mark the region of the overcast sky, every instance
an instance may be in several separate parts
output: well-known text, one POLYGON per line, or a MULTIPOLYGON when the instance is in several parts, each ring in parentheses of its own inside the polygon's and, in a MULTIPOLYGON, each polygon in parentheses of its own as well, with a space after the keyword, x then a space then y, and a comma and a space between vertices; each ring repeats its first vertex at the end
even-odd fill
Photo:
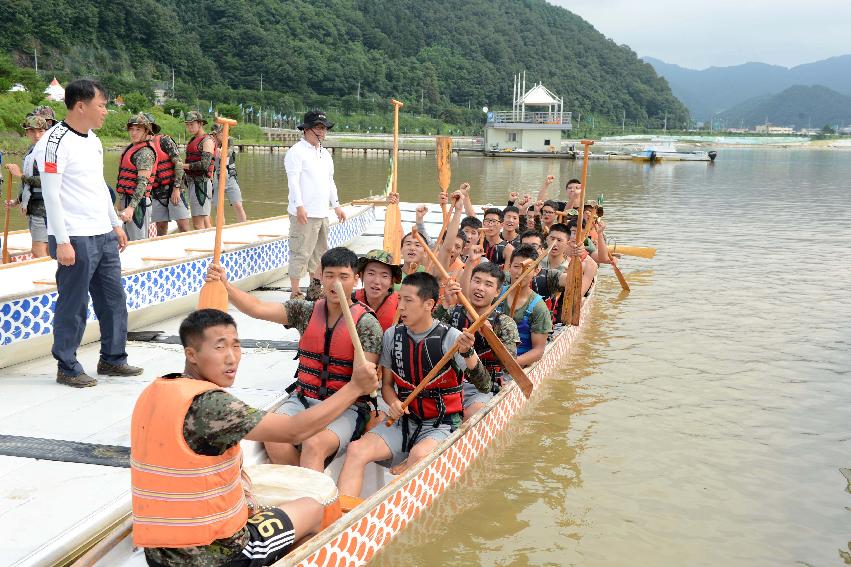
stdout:
POLYGON ((650 56, 689 68, 702 69, 711 66, 726 66, 756 61, 789 67, 851 52, 851 1, 845 0, 647 0, 637 2, 633 0, 547 0, 579 15, 616 43, 629 45, 639 56, 650 56))

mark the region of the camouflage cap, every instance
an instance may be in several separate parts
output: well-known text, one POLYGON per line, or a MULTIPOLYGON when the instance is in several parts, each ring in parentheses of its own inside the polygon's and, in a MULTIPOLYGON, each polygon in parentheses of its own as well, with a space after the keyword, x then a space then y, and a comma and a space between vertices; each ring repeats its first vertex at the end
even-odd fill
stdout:
POLYGON ((24 129, 40 129, 47 130, 50 126, 47 121, 43 116, 35 115, 27 116, 21 126, 24 129))
POLYGON ((152 122, 150 116, 144 113, 140 112, 128 118, 127 124, 127 128, 133 125, 143 126, 149 133, 153 133, 153 127, 152 122))
POLYGON ((584 206, 585 207, 595 207, 595 209, 598 205, 597 201, 595 200, 586 200, 584 206))
POLYGON ((57 122, 54 109, 52 107, 45 105, 36 107, 32 112, 31 115, 43 117, 48 123, 53 122, 53 123, 57 122))
POLYGON ((400 283, 402 279, 402 267, 393 263, 392 255, 388 252, 382 249, 375 249, 370 251, 364 256, 359 258, 356 270, 357 274, 362 274, 366 267, 371 262, 378 262, 390 267, 392 276, 394 283, 400 283))
POLYGON ((188 123, 189 122, 199 122, 203 124, 207 124, 208 122, 200 112, 195 110, 187 112, 185 117, 184 122, 188 123))

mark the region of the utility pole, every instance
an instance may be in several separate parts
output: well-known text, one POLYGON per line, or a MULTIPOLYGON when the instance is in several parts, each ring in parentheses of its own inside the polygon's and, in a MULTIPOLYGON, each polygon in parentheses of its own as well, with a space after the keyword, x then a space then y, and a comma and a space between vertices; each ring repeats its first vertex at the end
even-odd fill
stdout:
POLYGON ((424 94, 424 89, 421 89, 421 115, 423 112, 424 94))
POLYGON ((666 132, 667 130, 667 112, 666 110, 664 118, 664 122, 663 131, 666 132))
POLYGON ((622 119, 622 134, 625 134, 625 110, 623 110, 622 119))
POLYGON ((173 67, 172 70, 172 96, 175 96, 175 71, 173 67))
POLYGON ((38 74, 38 61, 37 48, 34 48, 34 63, 35 73, 38 74))
POLYGON ((264 91, 263 90, 263 76, 264 75, 260 74, 260 92, 264 91))
POLYGON ((357 99, 359 102, 360 98, 360 94, 361 82, 359 79, 357 87, 357 99))

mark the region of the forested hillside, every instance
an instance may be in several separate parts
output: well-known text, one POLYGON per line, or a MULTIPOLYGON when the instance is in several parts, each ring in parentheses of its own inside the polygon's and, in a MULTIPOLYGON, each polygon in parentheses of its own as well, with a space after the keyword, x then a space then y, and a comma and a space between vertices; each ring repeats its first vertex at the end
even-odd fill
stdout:
POLYGON ((505 107, 511 103, 513 73, 526 69, 528 82, 541 81, 565 99, 566 110, 619 120, 624 110, 628 120, 650 127, 668 113, 669 124, 686 121, 687 109, 671 94, 668 84, 626 46, 617 46, 576 15, 540 0, 472 0, 460 3, 447 0, 158 0, 5 0, 0 3, 0 49, 12 54, 19 66, 32 66, 34 50, 39 50, 39 67, 64 79, 79 75, 98 75, 114 94, 135 90, 149 93, 156 82, 170 83, 174 67, 179 98, 262 104, 292 109, 333 104, 343 111, 369 111, 374 103, 383 108, 387 97, 398 96, 418 111, 422 100, 423 111, 456 122, 481 118, 481 106, 505 107))
POLYGON ((722 113, 719 117, 735 127, 741 124, 751 127, 768 122, 773 124, 801 128, 816 128, 840 126, 851 124, 851 97, 843 95, 823 86, 808 86, 796 85, 774 95, 752 98, 722 113))

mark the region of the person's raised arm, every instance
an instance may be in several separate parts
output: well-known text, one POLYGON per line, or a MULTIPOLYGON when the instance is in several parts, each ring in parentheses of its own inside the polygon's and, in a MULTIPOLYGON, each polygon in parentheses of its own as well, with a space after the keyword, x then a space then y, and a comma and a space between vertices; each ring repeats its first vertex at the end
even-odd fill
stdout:
POLYGON ((555 179, 553 175, 548 175, 545 179, 540 189, 537 197, 537 201, 546 201, 548 198, 548 190, 549 186, 553 183, 555 179))
POLYGON ((470 183, 463 183, 459 189, 463 195, 465 212, 466 212, 467 216, 476 216, 476 212, 471 200, 470 195, 470 183))
POLYGON ((289 320, 283 303, 262 301, 248 293, 239 289, 228 281, 224 267, 219 264, 211 264, 207 271, 206 281, 222 281, 227 290, 229 301, 241 312, 254 318, 287 325, 289 320))
MULTIPOLYGON (((463 196, 460 190, 453 193, 453 204, 452 213, 442 242, 438 244, 437 256, 442 265, 449 269, 448 263, 448 259, 455 242, 456 236, 459 233, 462 214, 462 203, 460 202, 463 196)), ((465 182, 461 187, 468 186, 465 182)))

